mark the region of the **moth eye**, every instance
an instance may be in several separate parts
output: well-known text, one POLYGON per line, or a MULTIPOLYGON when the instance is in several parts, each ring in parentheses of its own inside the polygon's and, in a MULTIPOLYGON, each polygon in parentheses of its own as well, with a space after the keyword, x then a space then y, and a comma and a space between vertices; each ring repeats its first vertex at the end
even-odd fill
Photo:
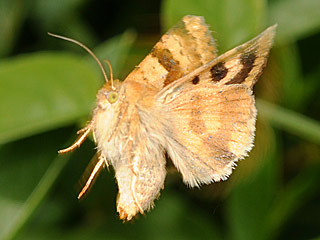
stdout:
POLYGON ((116 102, 118 100, 118 96, 119 97, 117 92, 110 92, 107 97, 108 101, 112 104, 116 102))

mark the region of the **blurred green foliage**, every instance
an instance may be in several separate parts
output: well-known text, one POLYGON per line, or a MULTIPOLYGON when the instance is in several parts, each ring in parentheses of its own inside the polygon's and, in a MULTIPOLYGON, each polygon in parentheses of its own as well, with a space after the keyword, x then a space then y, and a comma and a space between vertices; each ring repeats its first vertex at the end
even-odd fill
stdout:
POLYGON ((319 46, 320 34, 320 0, 203 0, 123 1, 74 0, 54 1, 30 0, 0 0, 0 182, 0 239, 200 239, 314 239, 320 236, 320 122, 320 70, 319 46), (163 31, 187 14, 204 16, 218 42, 220 53, 254 37, 270 24, 278 23, 276 39, 267 68, 255 89, 259 113, 258 117, 255 147, 248 158, 241 162, 228 181, 204 186, 200 189, 189 189, 183 185, 179 175, 169 166, 165 188, 151 213, 139 217, 131 223, 124 224, 119 221, 115 208, 117 190, 112 171, 102 173, 89 195, 80 202, 76 199, 79 188, 75 184, 95 151, 92 141, 86 141, 80 149, 66 156, 57 156, 57 150, 66 146, 75 138, 75 131, 89 118, 95 103, 95 94, 103 82, 100 71, 91 58, 80 49, 70 44, 47 36, 48 31, 76 38, 90 47, 97 46, 94 50, 100 58, 110 60, 116 76, 122 79, 143 59, 163 31))

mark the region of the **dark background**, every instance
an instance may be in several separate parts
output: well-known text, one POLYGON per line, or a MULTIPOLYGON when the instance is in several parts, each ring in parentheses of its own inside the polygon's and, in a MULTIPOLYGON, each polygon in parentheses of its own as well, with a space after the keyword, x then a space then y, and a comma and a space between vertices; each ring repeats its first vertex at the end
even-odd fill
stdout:
POLYGON ((221 0, 107 1, 71 0, 57 1, 29 0, 0 0, 0 216, 0 239, 199 239, 315 239, 320 236, 320 187, 320 103, 320 59, 319 55, 320 25, 320 2, 316 0, 275 0, 271 1, 221 0), (77 195, 81 187, 78 180, 95 152, 95 147, 91 139, 87 140, 78 151, 62 156, 57 156, 57 151, 71 143, 76 137, 76 130, 83 127, 95 105, 95 94, 103 83, 101 73, 93 60, 81 49, 73 44, 49 37, 47 31, 74 38, 86 44, 102 59, 110 60, 116 76, 122 79, 143 59, 165 30, 187 14, 204 16, 217 41, 221 53, 257 35, 268 26, 278 23, 277 35, 267 67, 255 88, 258 112, 255 146, 248 157, 240 163, 228 181, 204 186, 200 189, 190 189, 182 183, 179 173, 169 164, 165 187, 153 210, 125 225, 120 221, 116 212, 116 200, 117 190, 113 169, 102 171, 90 193, 82 200, 77 200, 77 195))

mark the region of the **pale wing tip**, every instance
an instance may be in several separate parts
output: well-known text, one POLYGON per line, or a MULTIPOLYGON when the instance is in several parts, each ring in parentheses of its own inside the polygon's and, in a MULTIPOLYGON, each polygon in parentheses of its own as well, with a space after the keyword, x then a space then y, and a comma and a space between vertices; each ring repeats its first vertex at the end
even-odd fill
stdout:
POLYGON ((203 16, 191 15, 185 15, 182 19, 182 21, 191 21, 200 20, 203 24, 205 21, 205 20, 203 16))
POLYGON ((271 26, 266 29, 265 31, 261 33, 260 37, 264 36, 268 36, 268 38, 273 39, 275 35, 278 24, 275 24, 271 26))
POLYGON ((277 25, 278 24, 274 24, 266 29, 260 34, 255 38, 251 41, 249 41, 254 43, 257 42, 261 42, 259 43, 270 47, 273 45, 273 44, 276 31, 277 25))
POLYGON ((275 34, 276 30, 278 26, 278 24, 275 24, 271 26, 266 29, 265 31, 270 32, 270 34, 275 34))

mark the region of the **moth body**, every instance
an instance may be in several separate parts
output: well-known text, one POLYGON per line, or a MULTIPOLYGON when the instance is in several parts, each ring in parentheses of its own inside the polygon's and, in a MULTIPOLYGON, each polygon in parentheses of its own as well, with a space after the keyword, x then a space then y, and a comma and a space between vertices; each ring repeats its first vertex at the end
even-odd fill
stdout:
POLYGON ((165 140, 163 132, 163 125, 156 106, 153 106, 153 100, 154 95, 151 90, 140 84, 129 85, 125 84, 117 84, 115 90, 113 90, 107 85, 99 91, 97 98, 97 107, 94 112, 92 121, 99 154, 103 155, 104 159, 107 159, 108 165, 112 165, 115 170, 116 177, 119 189, 119 193, 117 203, 117 208, 121 219, 129 220, 139 212, 143 212, 151 208, 154 200, 163 186, 165 175, 165 161, 163 151, 165 140), (117 102, 110 104, 107 97, 112 91, 117 91, 119 95, 117 102), (143 95, 136 93, 146 91, 143 95))

